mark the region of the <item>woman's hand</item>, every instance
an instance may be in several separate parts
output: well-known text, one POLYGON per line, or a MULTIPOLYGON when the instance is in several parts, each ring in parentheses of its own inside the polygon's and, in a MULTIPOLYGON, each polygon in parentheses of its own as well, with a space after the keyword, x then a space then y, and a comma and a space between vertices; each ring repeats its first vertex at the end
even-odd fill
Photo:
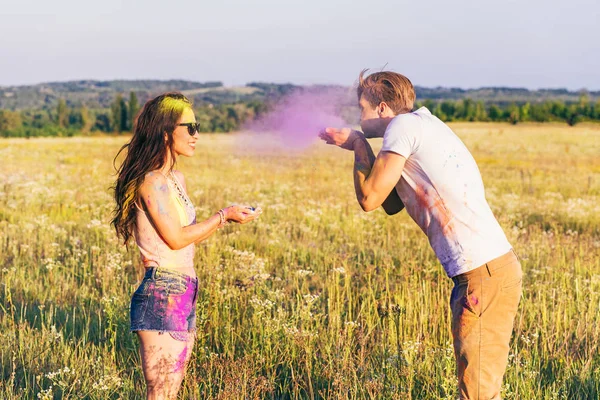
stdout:
POLYGON ((252 221, 256 219, 262 214, 262 210, 260 207, 254 208, 250 206, 240 205, 234 205, 223 209, 225 216, 226 220, 242 224, 252 221))
POLYGON ((335 145, 341 148, 348 150, 353 150, 355 141, 364 137, 363 133, 349 128, 343 128, 339 129, 330 127, 325 129, 319 133, 319 137, 323 140, 328 144, 335 145))

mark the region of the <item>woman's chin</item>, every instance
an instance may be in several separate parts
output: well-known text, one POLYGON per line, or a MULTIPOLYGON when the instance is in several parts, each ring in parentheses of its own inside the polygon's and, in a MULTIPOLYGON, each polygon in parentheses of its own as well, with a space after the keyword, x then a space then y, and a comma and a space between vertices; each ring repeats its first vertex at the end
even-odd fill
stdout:
POLYGON ((187 149, 184 151, 178 152, 178 156, 191 157, 195 154, 195 149, 187 149))

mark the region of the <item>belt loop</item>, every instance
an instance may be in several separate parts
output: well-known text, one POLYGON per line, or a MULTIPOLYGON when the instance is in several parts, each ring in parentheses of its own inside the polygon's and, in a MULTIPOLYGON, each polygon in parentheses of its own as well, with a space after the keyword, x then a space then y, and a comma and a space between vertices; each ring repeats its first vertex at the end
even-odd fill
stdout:
POLYGON ((157 267, 153 267, 152 274, 152 280, 156 280, 156 276, 158 268, 157 267))
POLYGON ((487 263, 486 262, 485 266, 489 276, 491 277, 492 275, 491 271, 489 267, 489 264, 487 263))

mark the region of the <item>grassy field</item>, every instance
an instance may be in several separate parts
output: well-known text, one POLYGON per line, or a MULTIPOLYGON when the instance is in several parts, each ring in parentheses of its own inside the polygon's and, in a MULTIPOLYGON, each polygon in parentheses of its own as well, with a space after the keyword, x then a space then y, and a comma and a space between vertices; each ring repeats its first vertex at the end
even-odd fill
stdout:
MULTIPOLYGON (((226 135, 203 135, 194 158, 179 161, 200 219, 233 202, 263 206, 264 215, 253 225, 227 227, 197 247, 196 268, 200 280, 198 340, 181 393, 181 399, 283 399, 308 398, 355 399, 451 399, 456 397, 448 302, 451 286, 422 233, 405 213, 389 218, 381 209, 365 215, 354 200, 350 153, 320 144, 301 152, 287 152, 265 144, 265 139, 226 135)), ((114 178, 111 160, 127 138, 0 140, 0 399, 142 399, 144 388, 135 336, 128 332, 128 301, 142 273, 136 248, 120 246, 108 224, 113 206, 109 188, 114 178)), ((600 388, 600 126, 465 124, 452 125, 478 161, 491 207, 524 263, 524 295, 517 318, 504 389, 505 399, 598 399, 600 388)))

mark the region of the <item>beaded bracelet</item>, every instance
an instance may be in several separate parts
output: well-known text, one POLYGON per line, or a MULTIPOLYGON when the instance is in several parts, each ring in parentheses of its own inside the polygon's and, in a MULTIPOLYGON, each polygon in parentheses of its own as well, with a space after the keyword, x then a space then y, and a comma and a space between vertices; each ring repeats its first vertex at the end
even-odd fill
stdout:
POLYGON ((218 212, 220 219, 220 224, 219 222, 218 228, 220 228, 224 226, 227 221, 226 220, 225 214, 223 209, 220 209, 218 212))

